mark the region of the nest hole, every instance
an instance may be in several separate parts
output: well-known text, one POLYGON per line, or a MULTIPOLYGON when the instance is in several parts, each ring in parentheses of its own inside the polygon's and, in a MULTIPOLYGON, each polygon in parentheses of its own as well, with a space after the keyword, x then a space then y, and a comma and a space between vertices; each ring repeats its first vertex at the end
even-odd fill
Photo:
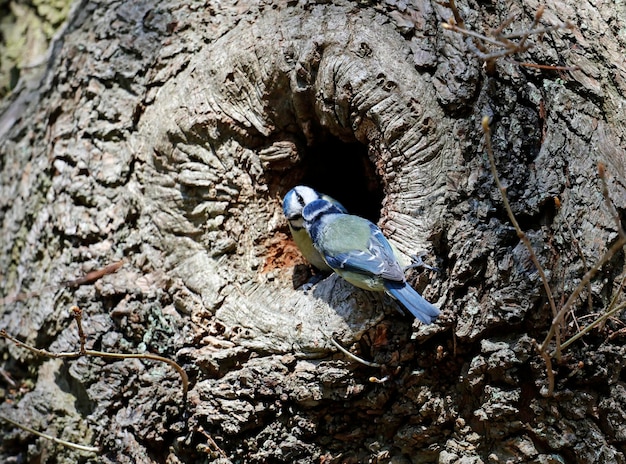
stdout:
POLYGON ((308 148, 304 156, 298 183, 310 186, 318 191, 331 196, 343 204, 350 213, 366 218, 375 223, 379 221, 384 195, 381 181, 372 162, 368 156, 368 148, 361 143, 347 143, 335 138, 328 138, 327 140, 308 148))

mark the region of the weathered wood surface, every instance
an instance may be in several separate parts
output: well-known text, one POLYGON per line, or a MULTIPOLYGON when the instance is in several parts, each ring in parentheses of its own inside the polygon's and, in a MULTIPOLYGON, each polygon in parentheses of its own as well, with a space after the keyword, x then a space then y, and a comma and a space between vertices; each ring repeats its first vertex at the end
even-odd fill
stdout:
MULTIPOLYGON (((585 269, 574 241, 591 264, 617 236, 614 222, 604 203, 595 164, 606 162, 612 198, 621 213, 626 209, 625 119, 624 6, 555 1, 545 12, 545 22, 570 21, 578 28, 549 34, 518 61, 581 67, 575 72, 543 72, 500 60, 494 76, 487 76, 464 38, 438 27, 451 13, 434 2, 393 2, 380 6, 338 1, 331 4, 211 2, 93 2, 86 2, 73 19, 30 106, 13 123, 0 144, 0 274, 4 303, 0 308, 0 327, 28 342, 52 350, 75 350, 78 339, 68 308, 75 303, 84 309, 88 345, 102 350, 156 352, 182 363, 192 379, 187 419, 181 415, 179 378, 168 367, 136 361, 42 361, 1 340, 2 368, 22 389, 0 382, 1 413, 66 439, 103 446, 100 456, 82 456, 1 424, 0 461, 111 462, 264 462, 625 462, 624 379, 623 315, 574 345, 556 371, 556 395, 544 397, 545 367, 531 341, 546 336, 551 317, 539 278, 508 220, 484 157, 480 119, 492 115, 498 168, 514 208, 560 298, 575 286, 585 269), (425 250, 441 270, 408 276, 444 313, 434 327, 413 326, 386 298, 358 290, 332 276, 306 294, 293 288, 301 279, 302 261, 289 238, 279 199, 296 182, 333 169, 328 156, 317 159, 316 147, 331 147, 338 164, 356 144, 366 148, 373 178, 362 195, 384 192, 379 225, 406 255, 425 250), (62 283, 123 258, 127 264, 93 284, 70 289, 62 283), (385 365, 383 369, 362 367, 333 350, 330 335, 364 357, 385 365), (390 375, 384 384, 369 380, 390 375)), ((515 1, 494 5, 460 4, 467 26, 481 32, 497 26, 512 12, 518 15, 511 28, 529 26, 539 3, 515 1)), ((608 304, 625 269, 623 252, 593 281, 593 315, 608 304)), ((580 325, 592 320, 584 297, 575 314, 580 325)))

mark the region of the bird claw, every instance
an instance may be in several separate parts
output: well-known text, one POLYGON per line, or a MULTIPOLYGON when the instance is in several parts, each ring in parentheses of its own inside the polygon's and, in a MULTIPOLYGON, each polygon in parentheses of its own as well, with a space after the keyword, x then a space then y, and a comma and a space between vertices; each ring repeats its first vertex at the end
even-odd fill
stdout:
POLYGON ((430 266, 423 261, 423 257, 429 254, 425 251, 422 251, 414 255, 410 256, 411 260, 411 264, 410 264, 404 268, 404 272, 410 269, 419 268, 430 270, 437 272, 440 270, 436 267, 430 266))
POLYGON ((306 283, 299 287, 300 291, 301 289, 306 296, 310 290, 319 282, 325 277, 321 274, 315 274, 311 276, 311 277, 306 283))

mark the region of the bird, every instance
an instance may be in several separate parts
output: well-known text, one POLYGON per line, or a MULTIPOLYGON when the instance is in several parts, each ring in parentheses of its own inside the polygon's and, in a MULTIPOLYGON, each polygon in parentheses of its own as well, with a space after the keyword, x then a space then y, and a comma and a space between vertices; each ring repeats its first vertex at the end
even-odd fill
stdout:
POLYGON ((358 216, 347 214, 331 202, 322 198, 307 203, 303 208, 302 215, 304 226, 310 237, 314 247, 329 267, 345 280, 357 287, 368 290, 385 292, 398 301, 419 320, 426 324, 432 323, 440 314, 439 309, 425 299, 407 283, 404 273, 391 245, 378 227, 368 220, 358 216))
POLYGON ((290 231, 294 241, 307 261, 320 271, 327 273, 331 273, 332 269, 328 266, 320 254, 314 247, 311 239, 304 226, 302 215, 303 208, 308 204, 316 200, 324 200, 329 202, 335 206, 340 212, 347 213, 347 210, 338 201, 327 195, 320 193, 312 188, 304 185, 298 185, 290 190, 284 197, 282 205, 284 214, 288 221, 290 231))

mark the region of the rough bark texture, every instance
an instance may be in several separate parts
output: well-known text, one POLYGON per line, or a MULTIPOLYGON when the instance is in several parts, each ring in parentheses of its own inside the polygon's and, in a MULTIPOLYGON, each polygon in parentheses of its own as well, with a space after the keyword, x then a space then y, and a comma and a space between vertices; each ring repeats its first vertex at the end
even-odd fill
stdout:
MULTIPOLYGON (((498 169, 523 229, 527 232, 560 302, 576 286, 585 270, 616 238, 616 225, 602 195, 595 164, 606 162, 612 199, 621 214, 626 210, 625 36, 626 7, 560 0, 547 7, 544 22, 570 21, 578 27, 571 33, 553 32, 516 60, 581 67, 574 72, 546 72, 499 60, 495 75, 487 76, 464 38, 439 27, 452 13, 434 2, 266 2, 89 2, 80 6, 62 38, 43 81, 18 119, 14 111, 0 147, 0 275, 4 300, 0 310, 0 327, 27 342, 54 351, 75 351, 79 339, 68 309, 74 303, 83 309, 88 346, 107 351, 155 352, 179 361, 190 375, 191 387, 186 412, 182 410, 179 379, 168 366, 138 361, 42 360, 1 339, 0 413, 62 438, 102 446, 101 454, 80 454, 0 423, 0 462, 464 462, 626 462, 626 371, 622 313, 572 346, 555 366, 556 394, 545 396, 546 369, 532 342, 545 336, 552 318, 539 277, 507 217, 484 156, 480 119, 491 115, 498 169), (280 206, 281 195, 300 181, 308 182, 376 220, 404 254, 427 250, 441 271, 409 274, 412 283, 443 309, 438 324, 424 328, 398 313, 388 298, 356 289, 332 275, 307 294, 294 287, 307 278, 305 265, 290 239, 280 206), (124 267, 92 284, 70 289, 63 283, 123 258, 124 267), (331 335, 360 355, 385 367, 365 367, 334 351, 331 335)), ((620 252, 602 270, 567 321, 569 335, 598 315, 616 294, 625 264, 620 252)), ((539 3, 513 0, 494 4, 463 2, 458 6, 470 29, 484 31, 498 26, 513 12, 512 30, 529 26, 539 3)))

